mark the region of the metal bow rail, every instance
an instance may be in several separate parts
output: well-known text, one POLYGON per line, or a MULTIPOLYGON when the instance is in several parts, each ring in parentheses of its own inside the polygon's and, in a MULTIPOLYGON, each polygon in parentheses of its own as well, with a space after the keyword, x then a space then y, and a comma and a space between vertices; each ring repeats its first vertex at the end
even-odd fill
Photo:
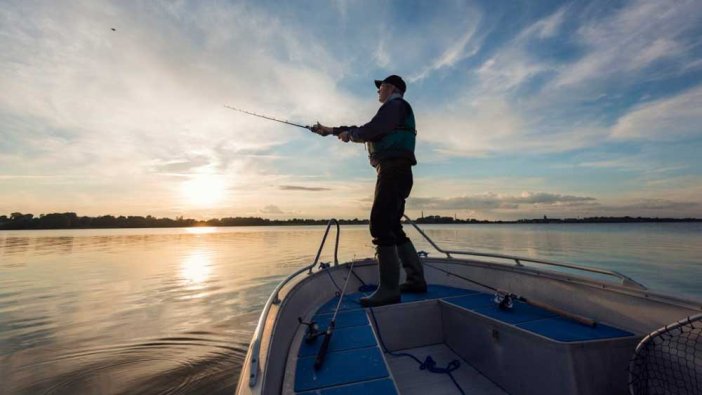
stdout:
POLYGON ((334 265, 338 266, 338 250, 340 231, 339 222, 335 219, 331 219, 328 223, 317 253, 313 263, 298 270, 293 273, 280 283, 276 287, 268 299, 260 316, 254 334, 253 340, 251 344, 251 357, 250 364, 249 387, 253 387, 257 384, 260 356, 261 339, 266 320, 272 305, 280 303, 279 294, 282 288, 298 275, 306 271, 311 274, 313 269, 317 266, 323 248, 326 242, 327 237, 332 224, 336 224, 336 236, 334 254, 334 265))
POLYGON ((551 266, 553 266, 616 277, 621 281, 622 285, 645 290, 646 287, 627 276, 616 271, 588 267, 566 263, 524 257, 511 255, 501 254, 486 253, 474 251, 457 251, 445 250, 441 248, 427 235, 406 215, 403 215, 407 222, 411 225, 438 251, 444 254, 449 258, 454 258, 450 255, 465 255, 485 257, 511 260, 515 261, 515 266, 524 267, 523 262, 528 262, 551 266))

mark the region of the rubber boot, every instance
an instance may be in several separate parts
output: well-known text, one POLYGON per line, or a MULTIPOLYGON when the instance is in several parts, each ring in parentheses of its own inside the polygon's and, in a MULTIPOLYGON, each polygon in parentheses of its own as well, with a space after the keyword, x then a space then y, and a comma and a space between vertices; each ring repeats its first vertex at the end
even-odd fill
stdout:
POLYGON ((401 302, 401 295, 399 286, 400 272, 400 266, 396 246, 377 246, 376 253, 378 262, 379 276, 379 284, 378 288, 373 294, 368 297, 361 297, 360 302, 363 307, 373 307, 397 303, 401 302))
POLYGON ((399 286, 402 293, 423 293, 427 292, 427 285, 424 276, 423 266, 411 241, 408 241, 397 247, 399 256, 406 274, 406 281, 399 286))

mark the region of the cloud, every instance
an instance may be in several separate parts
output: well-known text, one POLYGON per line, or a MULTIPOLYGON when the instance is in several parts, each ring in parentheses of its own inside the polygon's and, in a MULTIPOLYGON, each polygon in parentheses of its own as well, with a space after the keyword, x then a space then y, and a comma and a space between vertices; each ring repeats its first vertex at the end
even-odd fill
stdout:
MULTIPOLYGON (((687 51, 697 45, 689 34, 702 20, 702 7, 699 2, 693 1, 670 2, 641 0, 629 2, 623 7, 603 17, 600 13, 579 27, 573 39, 585 50, 585 55, 576 62, 564 68, 558 77, 554 81, 554 86, 561 87, 587 84, 592 87, 593 81, 605 82, 618 78, 622 80, 636 79, 641 71, 659 61, 677 61, 677 67, 684 67, 687 51)), ((586 11, 581 17, 588 18, 586 11)))
POLYGON ((262 213, 265 214, 284 214, 284 213, 278 206, 274 205, 268 205, 259 211, 262 213))
POLYGON ((605 13, 593 4, 568 4, 529 24, 502 45, 496 47, 472 73, 473 78, 453 100, 429 103, 429 110, 417 109, 420 138, 437 146, 437 151, 450 156, 485 157, 502 153, 550 154, 599 147, 611 137, 618 139, 641 139, 671 141, 694 137, 699 129, 694 126, 700 124, 699 97, 696 89, 680 97, 635 107, 627 113, 634 97, 644 91, 659 98, 654 82, 679 77, 699 60, 692 34, 702 21, 702 8, 698 2, 689 1, 673 4, 663 2, 633 1, 605 13), (561 49, 560 56, 555 56, 552 47, 561 49), (613 128, 611 119, 618 120, 613 128))
POLYGON ((427 66, 416 74, 412 75, 408 79, 409 82, 416 82, 426 78, 432 73, 441 69, 453 67, 459 62, 475 55, 480 50, 480 40, 475 39, 475 36, 478 24, 476 21, 470 21, 469 26, 466 32, 447 48, 444 51, 435 61, 427 66))
POLYGON ((685 200, 676 200, 661 198, 635 198, 624 202, 607 204, 599 206, 593 211, 587 214, 594 216, 637 216, 675 218, 692 218, 699 217, 702 205, 695 201, 685 200))
POLYGON ((700 202, 689 202, 673 201, 666 199, 643 199, 635 203, 620 207, 620 209, 627 209, 633 212, 638 212, 642 210, 686 210, 700 208, 700 202))
POLYGON ((525 206, 577 206, 594 203, 596 199, 592 197, 587 197, 546 193, 541 192, 537 193, 525 192, 519 195, 506 195, 490 193, 486 194, 445 198, 436 198, 414 197, 409 200, 409 207, 416 209, 457 210, 494 210, 498 209, 515 210, 525 206))
MULTIPOLYGON (((293 118, 321 114, 341 118, 356 107, 356 99, 337 90, 336 81, 328 75, 343 75, 340 62, 328 54, 319 40, 310 40, 308 33, 289 26, 288 21, 272 17, 266 10, 239 4, 208 4, 162 3, 136 4, 84 1, 61 6, 10 2, 0 12, 0 73, 0 121, 4 125, 0 142, 0 164, 6 172, 18 175, 51 175, 85 177, 79 192, 88 195, 94 186, 90 177, 108 177, 114 180, 130 177, 136 185, 122 192, 126 201, 148 189, 149 195, 163 197, 171 191, 178 191, 182 179, 172 175, 211 173, 223 174, 238 183, 265 172, 273 172, 282 158, 271 151, 306 137, 281 125, 228 111, 222 104, 245 104, 247 109, 293 118), (153 193, 151 186, 163 187, 164 193, 153 193), (285 54, 301 57, 293 62, 285 54)), ((46 182, 37 179, 31 189, 51 188, 46 182)), ((79 189, 62 192, 51 189, 52 193, 77 194, 79 189)), ((25 200, 13 197, 11 204, 21 205, 25 200)), ((163 203, 151 202, 158 208, 163 203)))
POLYGON ((483 37, 477 33, 481 27, 482 11, 474 5, 466 2, 450 2, 438 7, 430 3, 414 3, 411 11, 405 12, 395 9, 374 10, 376 14, 370 16, 364 23, 370 26, 380 16, 377 23, 380 27, 374 36, 363 37, 370 42, 377 42, 370 51, 377 66, 393 73, 403 75, 410 83, 419 82, 439 71, 450 71, 479 51, 483 37), (391 18, 394 22, 388 23, 391 18))
POLYGON ((5 11, 3 53, 0 57, 3 76, 0 85, 6 93, 0 96, 0 108, 19 117, 40 119, 49 128, 72 131, 71 140, 61 148, 65 151, 96 151, 109 162, 117 156, 159 157, 170 162, 173 152, 186 152, 197 146, 211 146, 227 139, 231 145, 266 148, 271 145, 258 133, 268 133, 280 143, 291 140, 294 135, 280 133, 281 127, 236 115, 221 106, 226 103, 249 103, 255 110, 264 107, 273 112, 292 115, 330 112, 326 103, 350 103, 334 89, 335 81, 326 74, 337 71, 340 66, 320 45, 306 41, 306 34, 288 28, 282 21, 271 18, 261 11, 241 5, 194 5, 153 3, 142 8, 136 5, 95 2, 75 2, 58 12, 52 5, 30 7, 21 3, 12 5, 5 11), (255 48, 279 48, 281 53, 293 53, 307 60, 294 63, 255 48), (275 96, 258 93, 278 91, 275 96), (108 28, 119 24, 117 33, 108 28))
POLYGON ((569 6, 563 6, 547 17, 540 20, 535 23, 521 33, 521 37, 535 36, 541 39, 550 38, 558 34, 566 19, 566 15, 569 9, 569 6))
POLYGON ((563 6, 551 14, 534 22, 523 29, 512 39, 504 45, 498 48, 494 54, 482 63, 476 71, 479 83, 477 91, 482 96, 488 94, 503 94, 508 93, 531 79, 544 73, 557 71, 557 64, 553 61, 534 52, 534 47, 546 46, 545 42, 557 34, 567 18, 568 6, 563 6))
POLYGON ((522 153, 537 154, 569 151, 592 146, 609 134, 608 129, 595 122, 575 121, 558 113, 565 111, 572 112, 568 99, 541 96, 538 89, 530 86, 535 81, 537 86, 558 72, 559 66, 555 59, 540 56, 534 49, 549 45, 545 41, 555 39, 570 16, 570 7, 565 6, 526 26, 508 42, 499 47, 472 72, 474 79, 462 93, 451 101, 439 103, 442 107, 430 108, 425 114, 421 109, 417 111, 419 115, 420 137, 438 146, 438 150, 452 156, 482 157, 502 153, 522 153), (536 91, 524 94, 525 87, 536 91))
POLYGON ((295 191, 327 191, 331 190, 331 188, 321 187, 308 187, 304 186, 288 185, 283 185, 278 188, 282 190, 295 191))
POLYGON ((157 161, 153 168, 155 172, 164 173, 187 173, 210 164, 209 158, 205 156, 194 156, 194 157, 182 160, 164 161, 157 161))
POLYGON ((377 65, 382 68, 386 68, 391 65, 391 61, 390 56, 386 47, 386 40, 382 37, 378 40, 378 44, 374 52, 373 57, 377 65))
POLYGON ((635 108, 618 119, 611 131, 611 137, 618 139, 644 139, 658 141, 671 141, 694 137, 702 134, 702 110, 702 84, 690 90, 675 96, 646 103, 635 108))
POLYGON ((469 102, 465 101, 456 104, 456 108, 446 108, 443 114, 438 112, 430 112, 426 114, 419 113, 418 122, 419 138, 434 143, 451 152, 479 156, 484 154, 507 149, 502 143, 518 134, 523 130, 524 120, 517 114, 510 110, 510 105, 504 100, 496 98, 477 98, 469 102))
POLYGON ((496 96, 478 97, 470 102, 462 102, 454 109, 445 108, 443 114, 431 112, 426 113, 418 112, 418 138, 436 145, 438 151, 444 155, 467 157, 485 157, 501 154, 522 154, 532 155, 565 152, 595 146, 608 137, 610 130, 603 126, 584 124, 565 119, 542 119, 535 114, 520 113, 509 100, 496 96))

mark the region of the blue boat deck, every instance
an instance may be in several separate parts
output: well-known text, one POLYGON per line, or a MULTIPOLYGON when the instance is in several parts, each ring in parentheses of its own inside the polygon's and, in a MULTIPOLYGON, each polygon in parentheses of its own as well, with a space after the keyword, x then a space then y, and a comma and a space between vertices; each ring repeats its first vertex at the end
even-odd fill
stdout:
MULTIPOLYGON (((323 338, 320 337, 310 344, 303 341, 297 353, 294 391, 298 394, 317 394, 334 395, 364 393, 369 395, 398 393, 392 374, 366 310, 360 306, 359 299, 365 294, 359 293, 345 295, 337 315, 335 331, 331 339, 325 361, 319 370, 313 369, 314 361, 323 338)), ((581 325, 542 309, 520 302, 515 302, 512 310, 501 310, 493 303, 493 295, 469 290, 431 284, 426 294, 402 294, 402 304, 430 300, 437 300, 487 317, 558 342, 578 342, 632 336, 631 333, 602 324, 592 327, 581 325)), ((312 320, 318 323, 321 330, 325 330, 331 320, 338 301, 336 296, 320 307, 312 320)))

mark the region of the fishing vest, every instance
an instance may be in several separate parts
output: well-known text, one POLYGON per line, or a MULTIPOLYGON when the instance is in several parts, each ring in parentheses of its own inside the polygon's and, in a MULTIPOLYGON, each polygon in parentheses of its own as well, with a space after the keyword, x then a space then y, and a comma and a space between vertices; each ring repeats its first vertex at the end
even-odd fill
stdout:
POLYGON ((375 166, 379 161, 384 159, 405 157, 411 160, 413 166, 417 163, 414 154, 416 139, 416 128, 414 115, 411 106, 402 97, 393 100, 401 99, 406 110, 406 114, 404 119, 400 125, 377 141, 367 142, 367 149, 371 165, 375 166))

